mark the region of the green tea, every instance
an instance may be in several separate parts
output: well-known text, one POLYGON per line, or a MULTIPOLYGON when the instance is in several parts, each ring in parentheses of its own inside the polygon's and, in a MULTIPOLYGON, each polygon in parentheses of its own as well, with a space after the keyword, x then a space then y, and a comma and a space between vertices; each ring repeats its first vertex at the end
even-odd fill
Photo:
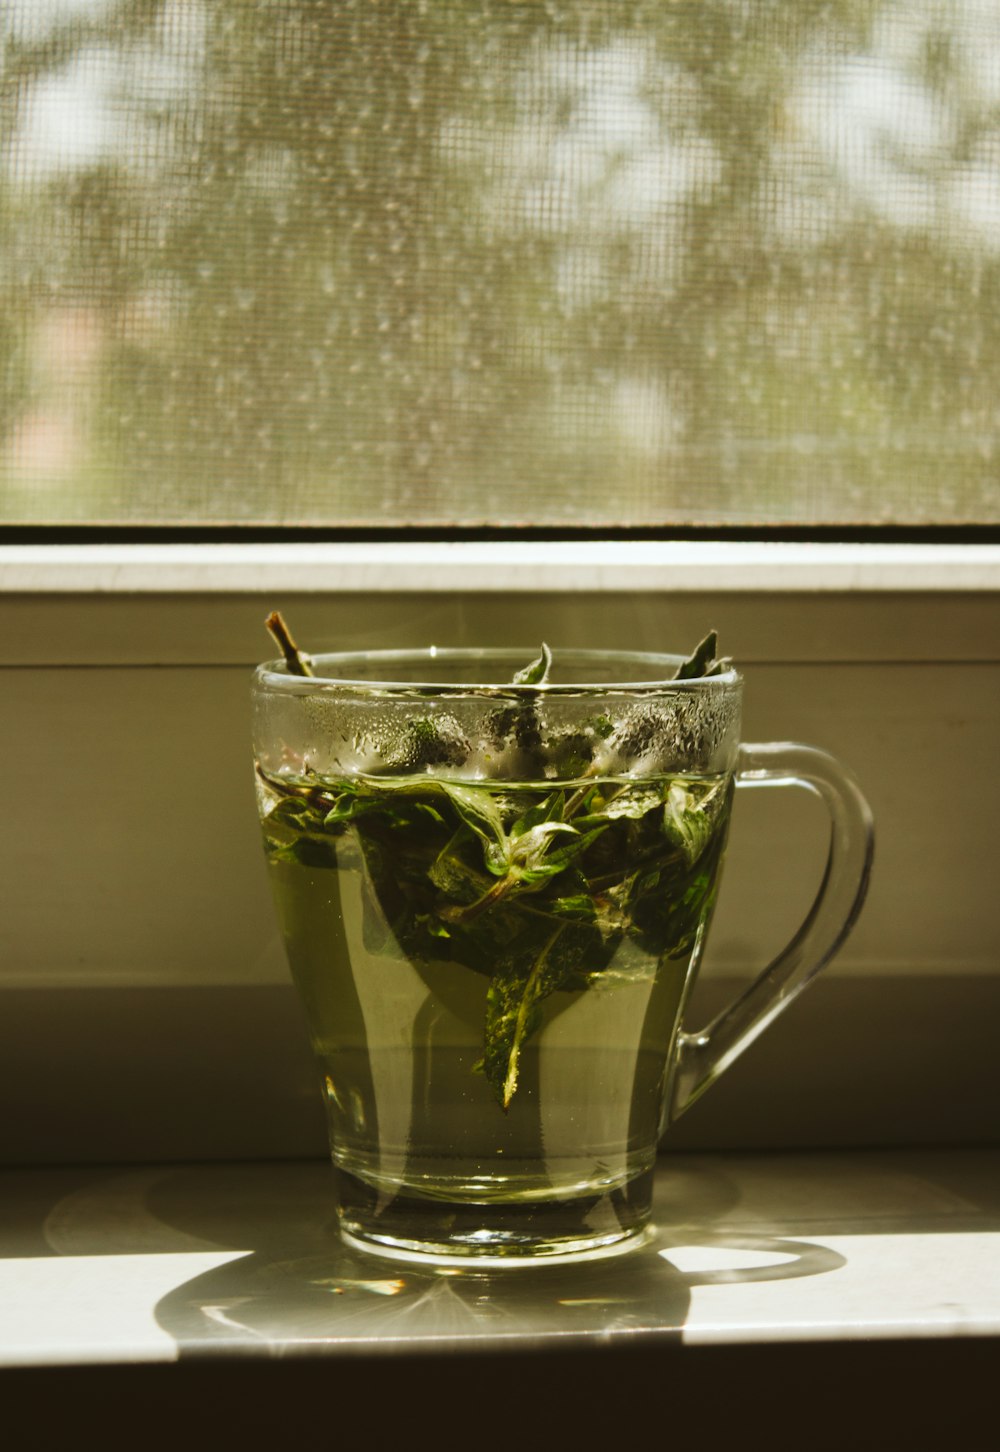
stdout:
POLYGON ((329 779, 307 772, 259 775, 262 820, 270 871, 287 953, 325 1081, 333 1162, 377 1196, 405 1195, 465 1205, 559 1201, 620 1188, 651 1167, 660 1130, 673 1044, 695 956, 714 902, 729 813, 731 781, 723 776, 583 777, 565 782, 506 782, 413 775, 329 779))

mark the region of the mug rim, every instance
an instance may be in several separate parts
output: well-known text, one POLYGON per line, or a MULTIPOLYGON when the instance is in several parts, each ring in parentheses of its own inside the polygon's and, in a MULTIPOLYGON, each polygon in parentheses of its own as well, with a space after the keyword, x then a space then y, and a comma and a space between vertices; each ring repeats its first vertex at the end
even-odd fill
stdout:
MULTIPOLYGON (((344 690, 351 693, 473 695, 479 694, 527 697, 546 695, 688 693, 702 691, 720 692, 741 687, 744 678, 731 663, 717 674, 677 680, 665 674, 640 679, 584 680, 520 685, 509 680, 434 680, 429 673, 426 679, 401 679, 388 668, 384 675, 327 674, 328 665, 342 662, 349 672, 351 664, 363 662, 387 666, 428 662, 528 662, 538 651, 537 643, 533 646, 474 647, 470 646, 446 647, 428 646, 358 651, 309 653, 307 657, 315 673, 305 677, 291 672, 281 657, 257 665, 253 681, 256 687, 298 695, 316 691, 344 690)), ((564 659, 595 663, 618 661, 660 669, 677 668, 687 657, 683 654, 612 649, 561 647, 557 654, 564 659)))

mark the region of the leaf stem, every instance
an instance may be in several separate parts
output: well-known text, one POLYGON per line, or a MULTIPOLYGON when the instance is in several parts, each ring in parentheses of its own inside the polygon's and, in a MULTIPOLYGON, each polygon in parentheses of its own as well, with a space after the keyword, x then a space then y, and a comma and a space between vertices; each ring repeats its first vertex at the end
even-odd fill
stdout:
POLYGON ((519 880, 518 873, 508 872, 475 901, 464 906, 452 905, 440 910, 439 915, 443 920, 453 924, 470 922, 491 906, 506 896, 516 885, 519 880))
POLYGON ((281 650, 290 674, 310 677, 314 675, 311 659, 299 650, 282 616, 279 611, 272 611, 265 620, 265 625, 281 650))

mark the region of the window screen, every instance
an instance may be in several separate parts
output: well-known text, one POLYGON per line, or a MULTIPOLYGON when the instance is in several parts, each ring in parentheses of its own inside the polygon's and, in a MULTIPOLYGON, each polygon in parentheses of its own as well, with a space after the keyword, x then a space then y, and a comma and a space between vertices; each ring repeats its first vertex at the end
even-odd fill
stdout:
POLYGON ((6 522, 233 523, 344 526, 623 526, 995 522, 1000 520, 1000 5, 988 0, 286 0, 5 0, 0 94, 0 519, 6 522))

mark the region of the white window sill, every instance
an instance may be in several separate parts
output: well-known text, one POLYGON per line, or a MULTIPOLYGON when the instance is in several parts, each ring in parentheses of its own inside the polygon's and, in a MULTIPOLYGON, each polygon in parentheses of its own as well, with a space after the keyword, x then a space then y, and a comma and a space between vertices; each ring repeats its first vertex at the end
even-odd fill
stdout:
POLYGON ((555 541, 232 544, 0 545, 0 593, 96 593, 383 592, 664 592, 963 592, 1000 591, 1000 545, 958 545, 615 541, 555 541))
POLYGON ((362 1352, 382 1357, 483 1352, 648 1345, 665 1358, 683 1348, 1000 1336, 1000 1237, 994 1208, 1000 1184, 1000 1151, 940 1150, 821 1154, 666 1156, 657 1169, 658 1221, 647 1244, 625 1256, 535 1270, 470 1275, 356 1254, 330 1232, 331 1176, 324 1162, 174 1165, 94 1170, 8 1171, 0 1179, 8 1212, 0 1249, 0 1367, 171 1362, 193 1356, 321 1356, 331 1367, 362 1352))

